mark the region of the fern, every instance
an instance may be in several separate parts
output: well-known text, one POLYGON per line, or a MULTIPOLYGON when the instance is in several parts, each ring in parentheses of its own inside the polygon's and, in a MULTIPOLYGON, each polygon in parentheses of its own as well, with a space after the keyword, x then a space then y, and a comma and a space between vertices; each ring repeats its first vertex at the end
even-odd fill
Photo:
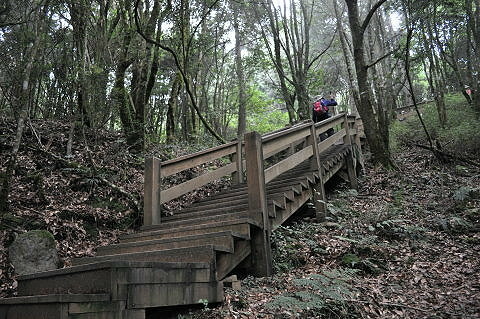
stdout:
POLYGON ((465 187, 463 186, 461 187, 454 192, 453 198, 457 201, 463 201, 469 199, 473 191, 473 189, 469 187, 465 187))
POLYGON ((293 280, 293 284, 298 288, 298 291, 281 295, 277 297, 267 305, 268 308, 278 310, 287 310, 295 312, 313 311, 317 312, 325 310, 332 311, 332 309, 338 308, 345 304, 347 300, 351 299, 354 295, 355 291, 350 282, 353 277, 358 271, 354 269, 345 269, 341 268, 336 270, 326 271, 322 274, 318 274, 312 275, 306 278, 298 278, 293 280))

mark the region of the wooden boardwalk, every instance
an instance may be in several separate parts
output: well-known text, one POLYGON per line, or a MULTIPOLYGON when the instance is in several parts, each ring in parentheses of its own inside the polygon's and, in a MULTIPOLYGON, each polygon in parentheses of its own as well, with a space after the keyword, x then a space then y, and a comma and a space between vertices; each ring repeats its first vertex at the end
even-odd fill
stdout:
POLYGON ((246 134, 244 141, 231 143, 163 163, 156 159, 147 159, 145 173, 145 192, 144 225, 140 232, 122 237, 119 244, 98 248, 96 257, 74 259, 74 267, 23 276, 18 279, 18 297, 0 299, 0 319, 145 319, 151 309, 211 302, 223 302, 223 282, 226 277, 239 271, 259 276, 269 276, 272 272, 270 249, 270 234, 309 201, 314 201, 318 219, 322 219, 325 209, 324 184, 336 173, 350 181, 352 187, 356 187, 356 171, 361 162, 359 121, 352 117, 341 114, 316 125, 308 122, 261 136, 254 132, 246 134), (225 176, 231 176, 233 183, 232 187, 202 200, 170 216, 161 216, 160 205, 225 176), (229 158, 226 165, 168 189, 162 189, 162 178, 220 158, 229 158), (330 128, 335 128, 335 134, 320 143, 318 136, 330 128))

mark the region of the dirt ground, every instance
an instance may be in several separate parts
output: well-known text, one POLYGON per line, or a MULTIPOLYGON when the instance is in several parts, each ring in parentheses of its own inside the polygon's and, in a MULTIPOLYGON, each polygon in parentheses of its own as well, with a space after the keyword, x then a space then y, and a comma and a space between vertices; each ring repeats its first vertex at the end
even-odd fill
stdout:
POLYGON ((452 163, 448 165, 439 163, 423 150, 406 149, 396 156, 397 172, 367 167, 361 180, 359 192, 339 187, 329 193, 330 219, 323 223, 301 221, 281 229, 274 237, 274 250, 276 274, 270 278, 244 278, 240 290, 226 289, 225 302, 217 307, 210 305, 201 310, 183 314, 184 318, 431 318, 480 318, 480 173, 479 169, 452 163))

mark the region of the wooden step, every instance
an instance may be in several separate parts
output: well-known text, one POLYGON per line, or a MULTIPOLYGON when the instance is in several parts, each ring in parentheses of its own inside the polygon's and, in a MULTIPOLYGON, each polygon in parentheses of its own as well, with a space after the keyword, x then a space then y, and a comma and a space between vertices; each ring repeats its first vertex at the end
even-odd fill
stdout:
POLYGON ((267 195, 267 200, 273 199, 282 198, 288 201, 293 201, 295 198, 296 191, 295 193, 293 190, 289 189, 290 190, 277 191, 273 193, 270 194, 269 192, 267 195))
POLYGON ((218 222, 219 220, 224 221, 236 221, 244 219, 249 218, 248 214, 244 212, 238 213, 233 213, 213 215, 204 217, 191 218, 184 220, 177 220, 169 221, 164 218, 160 224, 156 225, 151 225, 140 228, 143 230, 160 229, 172 229, 178 227, 188 226, 195 225, 206 225, 218 222))
MULTIPOLYGON (((188 209, 187 210, 183 210, 171 216, 163 217, 163 222, 168 221, 191 218, 193 217, 208 216, 212 214, 219 213, 227 213, 235 211, 238 212, 247 212, 248 208, 248 199, 246 194, 243 194, 240 198, 236 200, 232 200, 228 197, 218 199, 212 202, 208 201, 203 203, 200 207, 195 204, 188 209)), ((284 196, 290 200, 293 200, 294 194, 291 190, 286 191, 284 186, 281 190, 275 188, 268 192, 269 197, 276 196, 274 197, 284 196)))
POLYGON ((276 180, 276 179, 269 183, 267 186, 268 189, 273 189, 276 187, 282 187, 292 185, 292 186, 297 185, 301 187, 303 189, 308 189, 309 187, 309 179, 303 176, 299 176, 297 177, 293 177, 282 179, 276 180))
MULTIPOLYGON (((80 265, 100 263, 110 261, 130 261, 153 262, 203 262, 212 263, 214 262, 217 250, 222 252, 223 247, 210 245, 206 246, 191 248, 184 248, 164 250, 160 251, 135 253, 103 256, 99 257, 90 257, 76 258, 72 260, 73 265, 80 265)), ((228 250, 224 252, 229 252, 228 250)))
POLYGON ((275 210, 275 217, 270 218, 271 226, 273 231, 274 230, 281 225, 291 216, 302 206, 310 199, 312 198, 311 190, 302 192, 302 195, 295 197, 295 201, 286 203, 286 209, 278 209, 274 208, 275 210))
MULTIPOLYGON (((201 207, 205 204, 210 204, 217 203, 222 204, 226 202, 228 203, 231 199, 240 199, 244 198, 246 200, 248 197, 248 195, 245 188, 241 190, 237 190, 237 192, 225 193, 213 195, 210 197, 202 200, 198 202, 193 203, 191 207, 201 207)), ((284 186, 283 184, 280 188, 277 184, 272 185, 268 184, 266 189, 267 193, 273 192, 274 193, 280 192, 285 190, 289 187, 294 187, 290 185, 284 186)))
POLYGON ((128 296, 127 307, 133 309, 141 309, 155 307, 202 304, 205 300, 211 303, 223 302, 223 283, 216 281, 208 283, 186 283, 182 285, 176 284, 154 284, 150 283, 140 284, 134 284, 128 285, 128 296))
POLYGON ((0 299, 0 319, 88 319, 92 318, 99 319, 145 319, 145 313, 144 309, 127 310, 125 301, 110 301, 110 294, 53 294, 49 295, 35 295, 0 299))
POLYGON ((233 233, 230 231, 225 231, 221 232, 218 232, 195 235, 191 235, 183 237, 176 237, 143 241, 128 243, 124 243, 100 247, 97 250, 97 256, 131 253, 149 251, 156 251, 170 249, 193 247, 210 245, 222 247, 222 250, 228 250, 233 252, 234 246, 234 239, 250 239, 242 235, 233 233))
POLYGON ((196 207, 192 207, 186 212, 182 211, 170 216, 167 216, 162 219, 162 222, 166 222, 180 220, 187 220, 193 218, 207 217, 213 215, 224 215, 236 213, 246 213, 248 210, 248 204, 245 199, 245 203, 241 205, 232 206, 228 206, 228 203, 224 203, 222 207, 218 205, 214 208, 195 210, 196 207))
POLYGON ((211 201, 213 202, 208 201, 201 204, 193 204, 189 207, 178 212, 178 214, 181 214, 190 212, 195 211, 199 209, 206 211, 207 210, 215 210, 222 209, 231 211, 235 210, 235 207, 245 206, 248 202, 248 197, 240 197, 242 198, 233 199, 231 198, 227 201, 211 201))
POLYGON ((138 276, 156 276, 166 283, 189 282, 209 282, 215 279, 215 275, 212 271, 210 262, 196 262, 192 263, 184 262, 150 262, 108 261, 99 263, 89 264, 50 271, 18 277, 18 292, 19 296, 38 295, 61 294, 91 294, 106 293, 110 294, 111 300, 123 300, 126 292, 123 285, 135 282, 138 276))
POLYGON ((191 235, 195 235, 219 231, 230 231, 250 237, 250 229, 251 221, 246 218, 244 219, 229 221, 222 221, 204 225, 195 225, 178 227, 171 229, 165 229, 145 231, 137 233, 126 235, 120 237, 120 242, 123 243, 157 239, 179 237, 191 235))
MULTIPOLYGON (((245 183, 233 186, 227 190, 223 190, 215 194, 213 194, 207 198, 202 199, 198 201, 193 204, 209 202, 211 199, 215 200, 223 198, 228 198, 233 195, 234 196, 239 196, 243 194, 246 196, 247 191, 247 187, 245 183)), ((312 174, 309 169, 302 168, 299 172, 286 172, 267 184, 267 191, 270 190, 275 189, 277 183, 281 183, 284 184, 283 177, 285 177, 285 180, 292 179, 301 179, 303 174, 312 174)))

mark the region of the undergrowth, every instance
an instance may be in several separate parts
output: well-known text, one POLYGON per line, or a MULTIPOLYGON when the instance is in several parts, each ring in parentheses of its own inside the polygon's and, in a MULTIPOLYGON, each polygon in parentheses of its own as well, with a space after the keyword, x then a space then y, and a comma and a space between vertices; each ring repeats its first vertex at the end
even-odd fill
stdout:
MULTIPOLYGON (((442 128, 438 119, 438 115, 435 104, 433 102, 420 106, 421 115, 432 139, 436 140, 445 148, 452 152, 457 152, 463 154, 478 154, 480 151, 480 130, 478 130, 479 118, 473 109, 459 93, 455 95, 447 95, 445 100, 447 113, 447 122, 446 127, 442 128)), ((412 142, 425 144, 426 138, 418 117, 413 109, 411 115, 407 116, 405 120, 392 122, 390 137, 392 150, 398 151, 401 146, 412 142)))
POLYGON ((266 304, 266 307, 277 311, 283 311, 285 318, 289 317, 298 318, 309 318, 320 315, 327 318, 330 314, 336 318, 356 318, 355 314, 349 305, 348 301, 354 298, 356 291, 351 282, 353 277, 357 271, 352 269, 344 268, 339 268, 331 270, 326 270, 322 273, 318 274, 314 274, 304 278, 295 278, 292 282, 296 290, 292 292, 285 293, 275 298, 270 302, 266 304))

